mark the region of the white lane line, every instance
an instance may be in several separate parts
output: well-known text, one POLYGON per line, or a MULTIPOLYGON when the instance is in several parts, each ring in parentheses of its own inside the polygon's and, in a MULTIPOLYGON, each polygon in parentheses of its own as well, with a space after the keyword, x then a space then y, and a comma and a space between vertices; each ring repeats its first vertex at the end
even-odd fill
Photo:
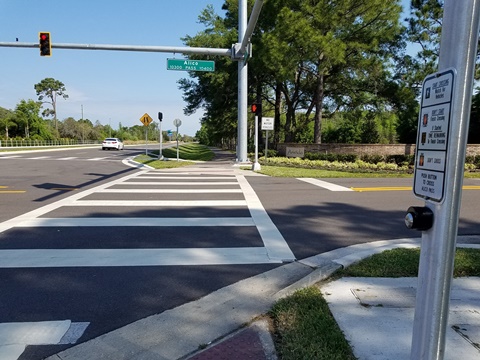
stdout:
POLYGON ((195 193, 202 194, 211 193, 242 193, 241 189, 112 189, 108 188, 110 189, 105 189, 98 192, 105 193, 169 193, 176 194, 195 193))
POLYGON ((24 159, 34 160, 45 159, 49 159, 52 157, 50 156, 42 156, 38 157, 26 158, 24 159))
POLYGON ((63 160, 61 161, 67 160, 71 160, 78 159, 78 157, 65 157, 63 158, 58 158, 55 160, 63 160))
POLYGON ((312 178, 297 178, 297 180, 300 180, 311 184, 317 186, 324 188, 331 191, 354 191, 352 189, 324 181, 312 178))
POLYGON ((175 201, 177 200, 147 200, 143 201, 137 200, 80 200, 75 202, 62 205, 65 206, 103 206, 101 207, 110 206, 118 206, 149 207, 153 206, 158 207, 193 207, 197 206, 210 207, 247 206, 246 200, 187 200, 185 201, 181 200, 175 201))
POLYGON ((11 155, 9 156, 0 156, 0 159, 9 159, 22 157, 19 155, 11 155))
POLYGON ((213 186, 222 185, 237 185, 237 181, 223 182, 168 182, 158 181, 154 182, 148 181, 144 182, 134 181, 127 181, 122 184, 125 185, 166 185, 170 186, 175 185, 186 186, 207 185, 213 186))
POLYGON ((60 249, 5 250, 0 251, 0 268, 35 268, 58 267, 90 267, 143 266, 180 266, 249 264, 282 263, 280 259, 272 258, 265 247, 241 247, 239 248, 198 248, 164 249, 149 248, 145 249, 78 249, 74 250, 60 249))
POLYGON ((248 217, 232 217, 210 218, 120 218, 37 218, 24 221, 16 227, 74 227, 125 226, 160 227, 169 226, 176 227, 205 226, 240 226, 242 227, 255 226, 252 218, 248 217))
POLYGON ((253 189, 243 175, 237 175, 237 179, 244 194, 251 215, 256 225, 268 254, 269 258, 275 261, 279 261, 283 262, 294 261, 295 257, 284 238, 267 213, 253 189))
POLYGON ((101 160, 108 159, 108 157, 100 157, 96 158, 92 158, 86 160, 88 161, 99 161, 101 160))

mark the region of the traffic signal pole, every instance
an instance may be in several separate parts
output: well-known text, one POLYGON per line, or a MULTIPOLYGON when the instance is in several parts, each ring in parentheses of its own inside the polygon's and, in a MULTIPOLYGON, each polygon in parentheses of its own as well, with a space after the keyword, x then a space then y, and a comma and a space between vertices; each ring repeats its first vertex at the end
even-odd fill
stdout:
MULTIPOLYGON (((248 89, 248 66, 246 62, 242 61, 238 61, 238 125, 237 129, 238 133, 237 136, 238 140, 237 149, 237 162, 242 163, 247 161, 248 126, 247 125, 248 89)), ((247 27, 247 0, 239 0, 239 7, 238 40, 241 44, 245 36, 245 32, 247 27)))

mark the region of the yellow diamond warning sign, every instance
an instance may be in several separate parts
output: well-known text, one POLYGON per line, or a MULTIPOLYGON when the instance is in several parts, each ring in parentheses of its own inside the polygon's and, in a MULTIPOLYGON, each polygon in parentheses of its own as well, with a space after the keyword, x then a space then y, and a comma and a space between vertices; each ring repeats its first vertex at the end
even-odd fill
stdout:
POLYGON ((140 119, 140 121, 145 125, 143 126, 148 126, 153 120, 146 112, 140 119))

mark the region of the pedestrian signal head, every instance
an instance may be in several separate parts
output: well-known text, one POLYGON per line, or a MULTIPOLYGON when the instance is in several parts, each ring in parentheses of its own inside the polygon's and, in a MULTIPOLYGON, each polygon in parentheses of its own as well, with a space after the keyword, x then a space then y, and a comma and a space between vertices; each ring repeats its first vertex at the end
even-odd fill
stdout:
POLYGON ((257 115, 260 115, 261 113, 261 104, 260 104, 255 103, 251 105, 251 112, 257 115))

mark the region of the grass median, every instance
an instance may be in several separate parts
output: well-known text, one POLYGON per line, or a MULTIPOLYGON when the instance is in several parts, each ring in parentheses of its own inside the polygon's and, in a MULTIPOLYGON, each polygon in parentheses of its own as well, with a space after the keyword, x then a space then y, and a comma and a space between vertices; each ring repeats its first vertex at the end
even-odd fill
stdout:
POLYGON ((134 159, 136 162, 150 166, 156 169, 160 169, 175 168, 193 165, 198 162, 209 161, 213 159, 214 155, 213 151, 206 146, 195 143, 190 143, 179 146, 178 156, 179 160, 177 162, 177 148, 168 148, 162 149, 163 160, 158 159, 159 150, 155 150, 150 152, 151 155, 139 155, 134 159))
MULTIPOLYGON (((303 360, 307 359, 324 360, 346 360, 355 359, 352 351, 342 332, 329 310, 327 303, 324 299, 318 286, 312 286, 307 288, 300 290, 276 303, 269 314, 273 322, 275 343, 279 359, 284 360, 303 360)), ((416 277, 418 273, 420 250, 416 249, 395 249, 376 254, 344 269, 340 270, 333 275, 331 279, 337 279, 344 276, 355 277, 416 277)), ((454 277, 473 276, 480 276, 480 250, 459 248, 456 252, 454 271, 454 277)))

